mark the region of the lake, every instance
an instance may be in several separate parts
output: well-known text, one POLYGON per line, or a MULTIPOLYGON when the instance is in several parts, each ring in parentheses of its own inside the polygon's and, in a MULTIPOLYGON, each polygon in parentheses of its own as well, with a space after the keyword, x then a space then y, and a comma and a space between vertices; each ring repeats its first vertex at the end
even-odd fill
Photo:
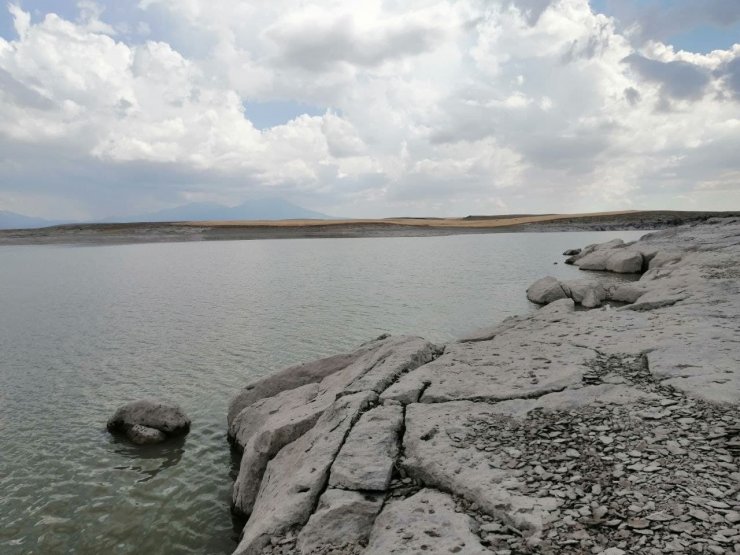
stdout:
POLYGON ((288 365, 347 350, 384 332, 416 334, 441 343, 514 315, 536 309, 525 298, 525 288, 540 276, 603 279, 563 264, 562 250, 614 238, 635 239, 646 232, 599 232, 486 234, 415 238, 314 239, 205 242, 84 247, 46 246, 0 247, 0 552, 4 554, 57 553, 231 553, 237 542, 229 511, 232 463, 226 438, 225 410, 232 395, 249 380, 288 365), (105 421, 120 404, 147 396, 168 398, 180 403, 194 423, 185 441, 141 449, 114 439, 105 430, 105 421))

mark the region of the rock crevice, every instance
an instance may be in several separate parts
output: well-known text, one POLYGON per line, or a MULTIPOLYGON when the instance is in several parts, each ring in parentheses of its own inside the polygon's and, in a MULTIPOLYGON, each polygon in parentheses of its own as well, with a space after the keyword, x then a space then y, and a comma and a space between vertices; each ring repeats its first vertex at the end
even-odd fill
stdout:
POLYGON ((229 411, 229 435, 244 452, 234 491, 234 508, 250 515, 236 553, 311 554, 523 553, 562 554, 740 553, 740 415, 740 220, 723 219, 651 234, 630 245, 617 240, 585 247, 570 260, 584 269, 643 273, 639 281, 607 287, 590 282, 543 279, 526 291, 529 299, 549 304, 530 315, 520 316, 446 346, 443 351, 419 338, 383 337, 360 347, 358 351, 295 367, 253 383, 237 395, 229 411), (630 303, 620 309, 601 305, 606 302, 630 303), (575 302, 593 310, 574 312, 575 302))

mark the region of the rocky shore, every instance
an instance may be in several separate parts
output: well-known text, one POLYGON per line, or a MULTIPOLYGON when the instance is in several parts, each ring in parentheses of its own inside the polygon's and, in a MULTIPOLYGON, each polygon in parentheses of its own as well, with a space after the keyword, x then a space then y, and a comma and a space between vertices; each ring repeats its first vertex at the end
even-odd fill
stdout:
POLYGON ((649 230, 668 228, 688 223, 702 222, 713 217, 740 217, 740 212, 642 211, 580 215, 552 215, 470 216, 463 218, 398 218, 371 220, 296 220, 249 222, 180 222, 96 223, 68 224, 34 229, 0 230, 0 245, 73 244, 83 245, 236 240, 316 238, 407 237, 418 237, 489 233, 628 230, 642 229, 649 230))
POLYGON ((248 518, 236 554, 448 554, 587 554, 740 553, 740 219, 724 218, 648 234, 633 245, 617 242, 584 248, 572 261, 584 269, 641 271, 641 280, 597 293, 554 280, 530 289, 530 297, 547 305, 532 314, 510 318, 492 328, 442 347, 415 337, 381 337, 349 353, 289 368, 247 385, 232 401, 229 412, 229 436, 242 457, 233 492, 233 509, 248 518), (599 308, 575 311, 575 303, 599 308))

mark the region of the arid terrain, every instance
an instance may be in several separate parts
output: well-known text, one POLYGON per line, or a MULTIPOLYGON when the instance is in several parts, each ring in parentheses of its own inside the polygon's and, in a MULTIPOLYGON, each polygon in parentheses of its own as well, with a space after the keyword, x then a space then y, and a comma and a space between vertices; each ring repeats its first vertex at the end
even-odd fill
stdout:
POLYGON ((105 224, 87 223, 62 225, 35 229, 13 230, 0 230, 0 245, 47 244, 112 244, 211 240, 246 240, 251 239, 377 237, 446 235, 470 233, 566 231, 590 231, 632 229, 660 229, 720 216, 739 216, 740 212, 637 211, 531 215, 469 216, 462 218, 414 218, 250 221, 193 221, 185 222, 105 224))

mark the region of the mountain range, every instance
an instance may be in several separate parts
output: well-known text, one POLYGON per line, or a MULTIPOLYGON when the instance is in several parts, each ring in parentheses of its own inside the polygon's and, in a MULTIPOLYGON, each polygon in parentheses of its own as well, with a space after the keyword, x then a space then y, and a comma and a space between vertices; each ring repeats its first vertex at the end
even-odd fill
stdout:
MULTIPOLYGON (((95 220, 75 223, 122 223, 145 222, 204 221, 254 220, 307 219, 331 219, 327 215, 301 207, 280 198, 264 198, 245 202, 237 206, 231 207, 215 203, 190 203, 176 207, 155 212, 106 218, 102 220, 95 220)), ((55 221, 32 217, 8 211, 0 210, 0 229, 23 229, 49 226, 72 222, 55 221)))
POLYGON ((0 210, 0 229, 23 229, 44 227, 58 224, 61 222, 48 220, 40 218, 27 216, 13 212, 2 210, 0 210))

